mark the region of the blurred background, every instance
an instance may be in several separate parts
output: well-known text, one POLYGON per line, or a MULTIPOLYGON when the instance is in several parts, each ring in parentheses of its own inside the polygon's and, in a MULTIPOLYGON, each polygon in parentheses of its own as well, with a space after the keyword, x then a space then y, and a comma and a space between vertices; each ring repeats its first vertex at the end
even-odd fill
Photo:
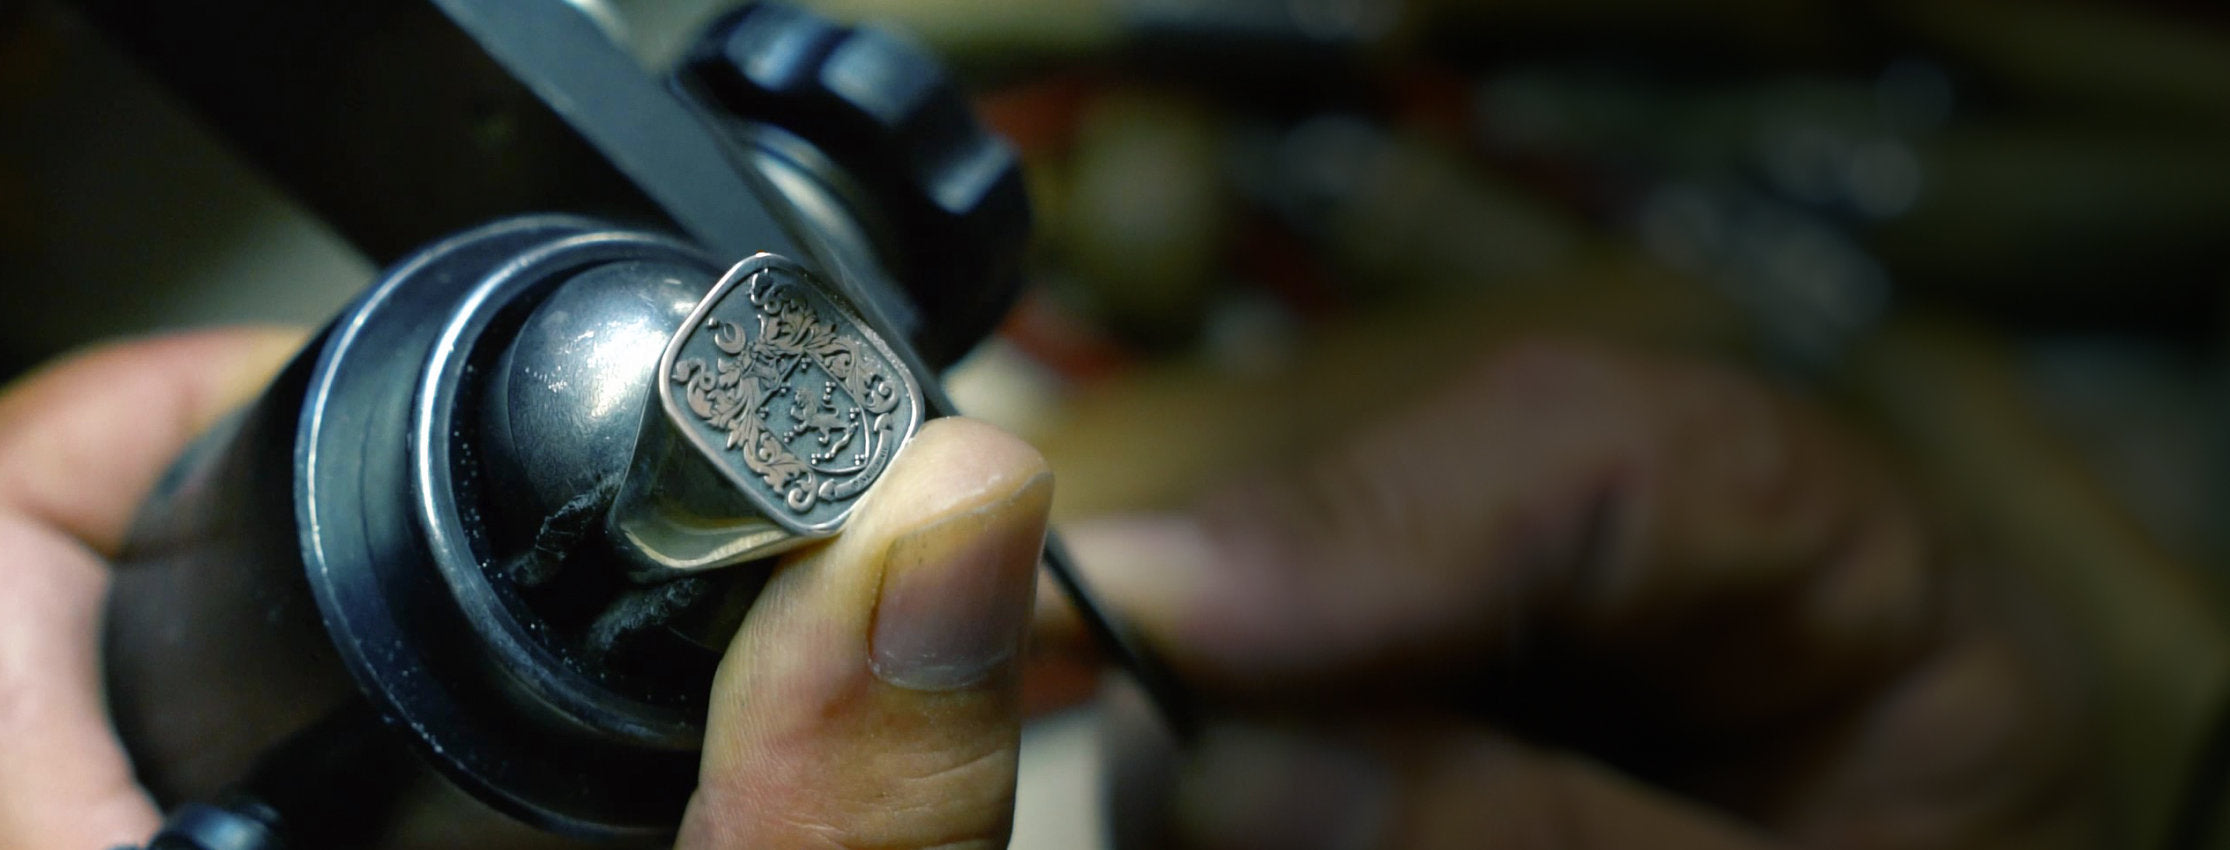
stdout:
MULTIPOLYGON (((1744 359, 1796 389, 1864 411, 1950 490, 1998 495, 2004 534, 2124 544, 2217 575, 2230 560, 2230 358, 2230 10, 2191 0, 1693 0, 1043 0, 806 0, 831 17, 880 21, 945 55, 990 121, 1022 151, 1038 218, 1031 287, 999 333, 951 376, 963 407, 1044 445, 1062 476, 1059 510, 1068 516, 1179 505, 1220 476, 1286 459, 1393 406, 1513 329, 1573 329, 1744 359), (2127 526, 2070 518, 2106 502, 2127 526)), ((640 201, 424 2, 142 4, 113 0, 37 0, 0 5, 0 377, 99 338, 219 322, 318 323, 414 244, 505 212, 552 206, 626 216, 640 201)), ((1068 712, 1032 729, 1017 847, 1089 847, 1099 833, 1089 713, 1068 712)), ((722 1, 574 0, 649 68, 667 67, 722 1)))

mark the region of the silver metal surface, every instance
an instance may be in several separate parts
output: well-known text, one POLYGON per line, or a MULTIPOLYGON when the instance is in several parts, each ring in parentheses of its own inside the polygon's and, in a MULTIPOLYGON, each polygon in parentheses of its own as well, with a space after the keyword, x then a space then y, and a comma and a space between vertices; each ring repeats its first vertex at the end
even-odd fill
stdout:
POLYGON ((793 260, 762 252, 727 272, 672 336, 658 365, 657 400, 646 399, 636 449, 610 517, 612 537, 645 574, 703 570, 760 558, 840 531, 858 497, 871 487, 922 420, 924 403, 913 372, 839 293, 793 260))
POLYGON ((700 270, 663 263, 634 261, 596 266, 565 282, 528 316, 488 380, 481 416, 487 474, 500 498, 492 502, 506 524, 535 524, 623 472, 634 446, 646 402, 652 399, 656 356, 709 289, 700 270))

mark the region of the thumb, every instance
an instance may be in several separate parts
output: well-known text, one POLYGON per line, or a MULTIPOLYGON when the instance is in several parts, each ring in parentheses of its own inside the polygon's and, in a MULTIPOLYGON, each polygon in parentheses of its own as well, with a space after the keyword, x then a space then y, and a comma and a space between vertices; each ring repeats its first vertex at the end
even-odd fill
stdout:
POLYGON ((1011 826, 1019 736, 1019 677, 1014 669, 1025 636, 1052 482, 1038 453, 1012 437, 977 422, 945 418, 925 425, 869 495, 842 536, 779 567, 730 648, 716 676, 699 788, 689 804, 678 844, 685 848, 833 847, 924 848, 1004 848, 1011 826))

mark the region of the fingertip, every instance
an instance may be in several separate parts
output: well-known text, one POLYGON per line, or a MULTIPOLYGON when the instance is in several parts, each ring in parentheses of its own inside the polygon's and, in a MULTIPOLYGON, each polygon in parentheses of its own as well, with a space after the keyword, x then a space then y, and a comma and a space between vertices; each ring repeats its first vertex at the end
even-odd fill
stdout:
POLYGON ((936 420, 919 430, 837 538, 784 563, 748 617, 717 677, 700 788, 685 820, 682 844, 694 847, 788 846, 809 841, 897 848, 998 846, 1010 829, 1020 725, 1017 663, 1029 618, 1051 489, 1050 474, 1035 449, 995 428, 967 420, 936 420))
POLYGON ((59 397, 77 399, 90 389, 115 386, 120 383, 147 378, 166 385, 191 407, 188 424, 202 426, 253 396, 307 340, 307 330, 286 326, 233 326, 172 332, 106 342, 62 355, 1 388, 7 401, 0 403, 0 422, 12 422, 17 416, 51 404, 59 397))
POLYGON ((871 667, 889 683, 929 690, 958 688, 1011 660, 1023 641, 1036 595, 1035 573, 1050 508, 1054 478, 1042 455, 1030 444, 992 425, 951 416, 926 423, 861 507, 848 534, 881 546, 880 585, 874 610, 871 667))
POLYGON ((65 530, 99 551, 112 553, 147 490, 184 447, 228 413, 250 401, 304 341, 302 330, 277 327, 237 327, 174 333, 106 344, 55 360, 0 390, 0 504, 65 530))
POLYGON ((896 536, 907 526, 925 524, 947 514, 967 510, 998 499, 1038 477, 1051 475, 1045 459, 1035 448, 1019 438, 985 422, 949 416, 927 422, 905 446, 878 484, 863 499, 845 534, 896 536))
MULTIPOLYGON (((287 326, 251 326, 182 335, 181 342, 189 346, 207 346, 213 355, 226 357, 230 361, 214 371, 221 379, 201 411, 207 420, 213 420, 254 398, 288 362, 302 350, 309 337, 308 330, 287 326)), ((201 421, 196 433, 213 421, 201 421)))
POLYGON ((872 636, 871 668, 882 681, 913 690, 936 691, 966 688, 1011 667, 1019 655, 1034 602, 1036 568, 1043 545, 1052 489, 1050 473, 1041 472, 998 500, 941 518, 893 540, 886 553, 872 636))

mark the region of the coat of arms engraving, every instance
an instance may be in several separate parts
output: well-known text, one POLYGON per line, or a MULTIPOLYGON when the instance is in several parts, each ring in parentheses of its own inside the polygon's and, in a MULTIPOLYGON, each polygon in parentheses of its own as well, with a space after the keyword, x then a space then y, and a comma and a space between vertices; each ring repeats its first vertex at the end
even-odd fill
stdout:
POLYGON ((683 391, 681 401, 703 430, 697 442, 737 479, 750 478, 803 525, 842 509, 874 482, 918 420, 917 392, 891 356, 854 316, 805 278, 804 270, 781 264, 768 264, 752 272, 726 293, 714 292, 715 303, 680 340, 665 379, 683 391), (730 457, 741 462, 742 471, 728 466, 730 457), (748 304, 749 315, 737 315, 740 304, 748 304))

